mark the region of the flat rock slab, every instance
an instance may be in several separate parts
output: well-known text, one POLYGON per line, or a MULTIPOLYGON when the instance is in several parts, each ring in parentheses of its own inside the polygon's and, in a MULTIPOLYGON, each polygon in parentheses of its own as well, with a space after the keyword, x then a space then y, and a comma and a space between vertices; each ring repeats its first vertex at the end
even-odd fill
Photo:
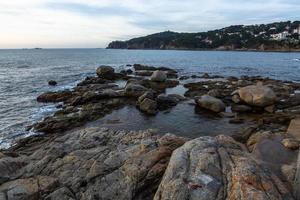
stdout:
POLYGON ((296 139, 300 141, 300 117, 299 119, 295 119, 291 120, 289 127, 287 132, 296 139))

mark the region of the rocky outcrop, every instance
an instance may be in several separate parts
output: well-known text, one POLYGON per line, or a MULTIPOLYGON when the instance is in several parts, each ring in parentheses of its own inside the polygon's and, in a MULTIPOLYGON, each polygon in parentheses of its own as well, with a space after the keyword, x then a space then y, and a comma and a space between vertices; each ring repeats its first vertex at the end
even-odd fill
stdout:
POLYGON ((113 67, 109 66, 101 66, 97 68, 96 73, 98 76, 99 77, 105 79, 112 79, 113 76, 115 71, 113 67))
POLYGON ((266 86, 258 85, 250 85, 252 86, 247 86, 242 88, 238 90, 238 93, 241 99, 246 103, 253 106, 264 107, 274 104, 276 100, 276 95, 272 89, 266 86))
MULTIPOLYGON (((172 151, 182 145, 187 139, 168 134, 161 137, 156 136, 149 131, 134 132, 114 131, 99 128, 95 129, 82 129, 64 134, 38 140, 31 140, 21 146, 17 146, 11 149, 17 156, 15 159, 27 161, 15 169, 14 174, 19 174, 16 176, 9 176, 0 187, 0 197, 10 200, 15 199, 30 199, 30 200, 51 198, 52 199, 118 199, 152 199, 167 166, 172 151)), ((5 159, 12 159, 8 154, 0 159, 0 163, 5 159)), ((7 168, 0 164, 0 173, 7 168)))
POLYGON ((204 95, 199 98, 196 98, 196 101, 197 105, 203 108, 210 110, 214 112, 221 112, 225 110, 225 105, 221 100, 211 96, 207 95, 204 95))
POLYGON ((276 175, 264 168, 245 150, 244 146, 236 142, 230 137, 221 135, 214 138, 210 137, 201 137, 188 142, 173 152, 170 162, 154 199, 159 200, 203 199, 204 200, 217 199, 221 200, 226 199, 254 199, 258 200, 273 199, 293 199, 292 195, 289 191, 276 175))

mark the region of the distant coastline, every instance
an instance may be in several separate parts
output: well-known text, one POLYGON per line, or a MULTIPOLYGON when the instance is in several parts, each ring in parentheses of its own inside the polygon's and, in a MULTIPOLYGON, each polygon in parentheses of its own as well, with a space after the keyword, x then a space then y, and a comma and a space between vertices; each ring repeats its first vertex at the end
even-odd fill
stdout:
POLYGON ((142 37, 135 38, 125 41, 112 41, 107 47, 107 49, 140 49, 163 50, 198 50, 229 51, 250 51, 273 52, 300 52, 300 21, 277 22, 269 24, 253 25, 246 26, 242 25, 237 25, 211 31, 195 33, 182 33, 167 31, 142 37))

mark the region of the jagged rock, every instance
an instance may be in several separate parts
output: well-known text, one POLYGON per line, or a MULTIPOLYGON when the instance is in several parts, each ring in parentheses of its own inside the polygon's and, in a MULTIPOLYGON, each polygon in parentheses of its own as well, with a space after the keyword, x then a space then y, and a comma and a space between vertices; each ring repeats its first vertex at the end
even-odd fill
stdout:
POLYGON ((155 115, 157 112, 157 102, 151 99, 147 98, 145 98, 140 104, 139 106, 140 110, 141 110, 146 113, 148 114, 155 115))
POLYGON ((125 90, 125 95, 132 97, 138 97, 144 94, 148 89, 141 85, 132 83, 130 83, 126 85, 125 90))
POLYGON ((217 89, 213 89, 209 91, 208 91, 207 95, 217 98, 219 98, 223 96, 221 91, 217 89))
POLYGON ((245 150, 244 146, 236 142, 230 137, 221 135, 214 138, 210 137, 201 137, 188 142, 174 151, 162 181, 155 195, 155 200, 171 200, 192 199, 204 200, 243 199, 254 199, 258 200, 273 199, 293 199, 290 192, 277 176, 271 173, 266 167, 262 167, 255 158, 245 150))
POLYGON ((9 191, 11 195, 19 194, 22 199, 34 199, 31 195, 38 195, 36 199, 42 199, 46 196, 56 199, 152 199, 167 166, 173 150, 185 143, 187 139, 179 137, 169 134, 162 136, 155 135, 149 131, 132 132, 116 131, 100 128, 89 128, 85 129, 80 129, 60 135, 56 135, 39 141, 25 143, 21 146, 14 147, 13 151, 19 154, 19 159, 23 158, 27 161, 26 165, 18 170, 19 174, 16 180, 9 180, 0 186, 0 191, 6 191, 7 188, 14 186, 17 189, 9 191), (39 186, 36 184, 39 179, 39 186), (43 177, 42 182, 40 177, 43 177))
POLYGON ((166 73, 163 71, 162 71, 156 70, 158 71, 154 71, 150 78, 152 82, 153 81, 158 82, 162 82, 166 81, 167 77, 166 73))
POLYGON ((141 71, 137 71, 136 70, 135 75, 140 76, 151 76, 153 73, 153 71, 145 70, 139 70, 141 71))
POLYGON ((42 94, 37 97, 37 101, 40 102, 45 102, 43 103, 52 102, 62 102, 67 100, 71 98, 72 96, 72 92, 67 90, 65 91, 51 92, 47 92, 42 94))
POLYGON ((250 85, 252 86, 247 86, 239 89, 238 92, 241 99, 248 104, 253 106, 264 107, 274 104, 276 100, 276 96, 272 89, 266 86, 258 85, 250 85))
POLYGON ((214 112, 221 112, 225 110, 225 105, 221 100, 214 97, 212 97, 208 95, 204 95, 199 98, 196 99, 196 104, 203 108, 210 110, 214 112))
POLYGON ((240 95, 234 94, 232 97, 232 101, 235 103, 240 103, 241 101, 240 97, 238 96, 240 95))
POLYGON ((114 72, 115 72, 113 67, 109 66, 101 66, 97 68, 96 72, 98 76, 99 77, 105 79, 111 80, 114 79, 114 72))

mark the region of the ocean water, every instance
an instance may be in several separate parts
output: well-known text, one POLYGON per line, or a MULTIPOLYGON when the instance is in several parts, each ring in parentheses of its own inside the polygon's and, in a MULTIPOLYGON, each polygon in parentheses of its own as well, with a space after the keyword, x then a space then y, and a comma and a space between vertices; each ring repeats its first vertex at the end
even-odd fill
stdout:
POLYGON ((88 76, 94 75, 96 68, 100 65, 111 65, 119 69, 125 68, 127 64, 132 64, 137 63, 156 66, 164 66, 177 69, 182 74, 186 74, 198 72, 207 72, 216 75, 230 76, 253 75, 260 75, 283 80, 300 81, 300 53, 243 52, 200 51, 170 51, 148 50, 117 50, 95 49, 52 49, 32 50, 27 49, 23 50, 0 50, 0 148, 5 148, 15 139, 24 137, 34 133, 25 131, 25 127, 36 121, 40 120, 44 117, 52 114, 55 110, 55 104, 47 104, 37 103, 35 99, 40 94, 47 91, 51 91, 60 90, 73 87, 78 82, 88 76), (50 87, 47 82, 51 79, 58 81, 58 86, 54 87, 50 87))

